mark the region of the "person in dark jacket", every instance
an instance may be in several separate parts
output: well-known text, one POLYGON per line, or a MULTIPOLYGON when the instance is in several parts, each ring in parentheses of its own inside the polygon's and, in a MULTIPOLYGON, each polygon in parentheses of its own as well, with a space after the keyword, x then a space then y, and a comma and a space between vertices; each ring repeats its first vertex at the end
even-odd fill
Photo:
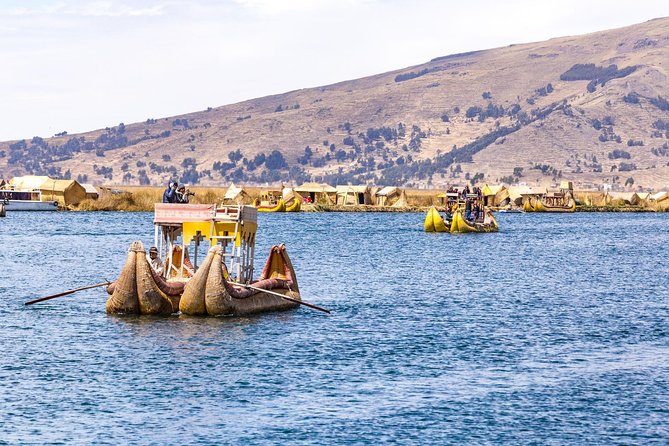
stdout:
POLYGON ((176 203, 188 204, 189 202, 189 196, 194 195, 196 195, 187 189, 185 184, 182 184, 178 186, 176 193, 176 203))
POLYGON ((163 203, 176 203, 177 201, 177 186, 178 186, 177 182, 174 182, 170 181, 163 195, 163 203))

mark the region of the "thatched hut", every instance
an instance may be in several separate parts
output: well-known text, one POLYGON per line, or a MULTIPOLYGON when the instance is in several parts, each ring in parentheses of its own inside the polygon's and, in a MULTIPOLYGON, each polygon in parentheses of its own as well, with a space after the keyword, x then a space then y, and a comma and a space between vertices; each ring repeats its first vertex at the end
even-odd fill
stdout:
POLYGON ((231 183, 224 196, 222 204, 237 205, 247 205, 251 204, 253 200, 250 196, 242 187, 238 187, 233 183, 231 183))
POLYGON ((371 205, 371 193, 369 185, 348 185, 346 186, 337 186, 337 205, 348 205, 352 206, 357 205, 371 205))
POLYGON ((486 184, 482 189, 482 193, 484 198, 484 206, 506 206, 510 201, 509 193, 507 188, 503 185, 490 185, 486 184))
POLYGON ((76 205, 86 198, 86 191, 76 180, 59 180, 49 179, 40 186, 43 200, 54 201, 58 201, 60 205, 68 206, 72 205, 76 205))
POLYGON ((574 190, 572 181, 561 181, 559 186, 559 190, 560 189, 566 192, 567 191, 572 192, 572 194, 574 190))
POLYGON ((277 187, 272 187, 264 188, 260 190, 259 199, 261 205, 266 206, 272 206, 278 203, 282 199, 283 185, 277 187))
POLYGON ((669 192, 665 191, 662 191, 651 194, 648 198, 648 201, 658 203, 668 200, 669 200, 669 192))
POLYGON ((409 207, 408 199, 407 198, 406 192, 403 188, 400 193, 399 197, 395 203, 391 205, 391 207, 396 208, 404 208, 409 207))
POLYGON ((282 197, 284 201, 286 204, 290 204, 293 200, 297 200, 301 202, 302 202, 303 197, 292 188, 290 187, 284 187, 282 191, 282 197))
POLYGON ((375 196, 376 204, 382 207, 389 206, 392 201, 400 197, 401 192, 399 188, 392 186, 386 186, 377 191, 374 196, 375 196))
POLYGON ((527 186, 510 186, 508 189, 509 201, 517 206, 521 206, 525 200, 533 197, 545 195, 545 189, 534 189, 527 186))
POLYGON ((308 198, 309 201, 313 203, 330 204, 335 204, 337 189, 327 184, 321 184, 311 182, 313 183, 306 183, 293 189, 302 196, 308 198))
POLYGON ((87 199, 91 199, 95 200, 99 198, 99 193, 95 187, 92 184, 88 183, 82 183, 81 185, 85 190, 87 199))
POLYGON ((26 191, 39 190, 41 185, 46 182, 50 178, 47 176, 41 176, 27 175, 25 176, 15 177, 10 180, 9 185, 15 190, 21 190, 26 191))
POLYGON ((634 192, 609 192, 607 200, 608 204, 616 203, 621 204, 634 205, 639 204, 640 200, 639 196, 634 192))

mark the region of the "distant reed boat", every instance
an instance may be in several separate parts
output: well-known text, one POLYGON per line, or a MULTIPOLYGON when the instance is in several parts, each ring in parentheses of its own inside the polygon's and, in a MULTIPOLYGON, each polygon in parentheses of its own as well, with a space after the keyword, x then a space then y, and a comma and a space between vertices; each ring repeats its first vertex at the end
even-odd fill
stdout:
POLYGON ((161 274, 152 267, 142 242, 136 241, 130 245, 125 263, 117 280, 107 287, 108 297, 105 310, 111 314, 167 315, 179 312, 187 315, 210 316, 239 315, 291 309, 300 305, 301 300, 293 266, 284 245, 272 246, 260 277, 253 282, 253 262, 257 224, 257 210, 250 206, 225 206, 190 204, 169 204, 157 203, 154 209, 154 239, 164 270, 161 274), (203 262, 198 266, 198 254, 203 241, 210 246, 203 262), (189 251, 192 244, 195 259, 190 260, 189 251))
POLYGON ((498 232, 499 228, 495 218, 489 209, 485 209, 483 221, 470 221, 465 219, 461 210, 457 210, 454 214, 451 224, 450 231, 452 233, 481 233, 498 232))
POLYGON ((530 197, 523 202, 523 210, 526 212, 559 212, 566 213, 575 212, 576 208, 576 204, 573 196, 569 193, 556 193, 552 194, 548 194, 540 197, 530 197))
POLYGON ((553 195, 548 195, 543 197, 537 201, 534 207, 534 212, 559 212, 566 213, 575 212, 576 208, 576 204, 574 199, 571 194, 560 195, 557 194, 553 195))
POLYGON ((490 210, 486 208, 484 211, 484 218, 480 221, 470 221, 465 219, 461 210, 457 209, 453 212, 450 221, 444 219, 439 213, 436 207, 432 206, 428 211, 424 223, 424 232, 440 232, 461 233, 477 233, 498 232, 499 228, 495 218, 490 210))
POLYGON ((286 212, 286 207, 285 203, 283 199, 279 199, 279 201, 273 204, 257 204, 256 207, 258 212, 286 212))

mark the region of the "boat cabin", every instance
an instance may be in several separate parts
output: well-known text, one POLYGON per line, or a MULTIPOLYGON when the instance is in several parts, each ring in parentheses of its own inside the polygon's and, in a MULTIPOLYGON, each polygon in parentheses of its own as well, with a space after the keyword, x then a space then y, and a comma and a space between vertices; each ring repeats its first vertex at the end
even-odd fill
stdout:
POLYGON ((223 259, 231 279, 241 283, 250 283, 253 278, 253 263, 257 225, 257 210, 251 206, 238 205, 182 204, 156 203, 154 214, 154 244, 165 264, 165 276, 168 280, 185 281, 192 277, 197 270, 200 253, 205 255, 210 247, 216 245, 221 245, 223 259), (189 251, 192 244, 193 260, 191 263, 189 251))
POLYGON ((0 189, 0 200, 12 200, 35 201, 39 202, 42 201, 42 195, 40 189, 34 190, 22 190, 4 189, 0 189))
POLYGON ((282 189, 266 189, 261 191, 259 197, 259 206, 273 206, 277 205, 282 198, 282 189))

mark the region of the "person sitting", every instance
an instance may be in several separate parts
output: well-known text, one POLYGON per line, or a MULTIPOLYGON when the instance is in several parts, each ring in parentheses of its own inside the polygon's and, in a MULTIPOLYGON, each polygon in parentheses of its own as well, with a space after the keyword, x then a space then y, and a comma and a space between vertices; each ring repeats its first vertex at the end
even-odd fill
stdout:
POLYGON ((168 186, 164 192, 163 197, 163 203, 176 203, 177 201, 177 197, 176 193, 177 189, 177 182, 173 182, 171 180, 168 184, 168 186))
POLYGON ((149 255, 150 259, 149 263, 156 274, 162 277, 164 271, 164 267, 163 263, 158 256, 158 249, 153 245, 149 250, 149 255))
POLYGON ((453 216, 450 211, 448 207, 445 210, 445 214, 443 218, 445 223, 447 227, 451 227, 450 226, 453 216))

